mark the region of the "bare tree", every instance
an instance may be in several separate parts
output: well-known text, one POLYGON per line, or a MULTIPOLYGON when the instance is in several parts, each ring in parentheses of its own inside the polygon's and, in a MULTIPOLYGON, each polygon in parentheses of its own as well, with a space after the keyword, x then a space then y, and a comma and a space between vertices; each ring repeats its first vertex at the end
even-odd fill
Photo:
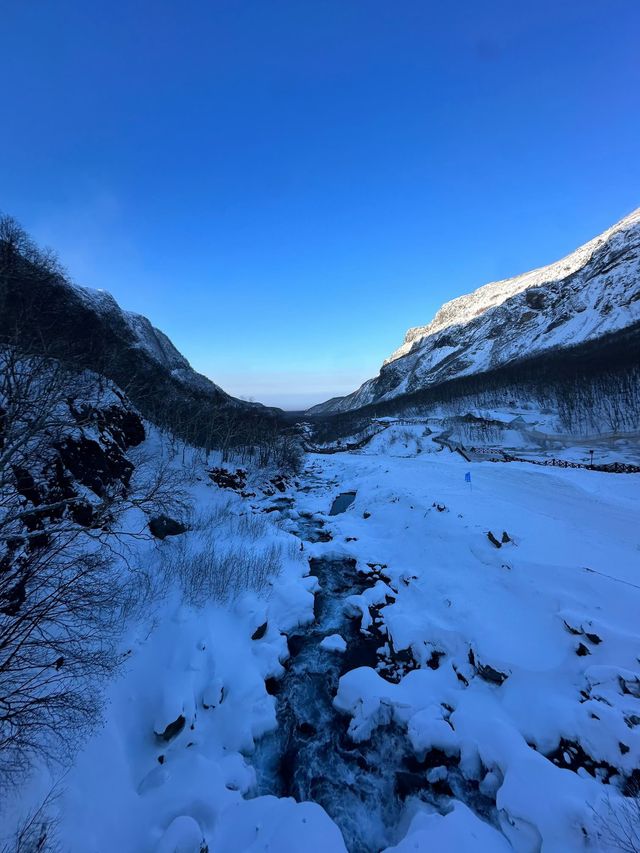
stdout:
POLYGON ((13 346, 0 347, 0 770, 6 781, 27 768, 34 754, 60 755, 60 743, 73 747, 99 713, 98 687, 121 663, 116 646, 125 612, 144 588, 144 573, 135 564, 128 541, 150 535, 145 522, 150 515, 174 510, 185 500, 168 467, 155 459, 132 458, 128 451, 145 437, 141 421, 114 387, 96 375, 73 372, 56 359, 20 354, 13 346))

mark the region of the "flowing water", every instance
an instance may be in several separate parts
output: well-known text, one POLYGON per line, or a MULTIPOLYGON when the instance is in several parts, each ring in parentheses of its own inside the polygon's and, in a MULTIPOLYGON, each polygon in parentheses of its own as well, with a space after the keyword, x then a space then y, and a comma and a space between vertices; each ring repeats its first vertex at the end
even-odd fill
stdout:
POLYGON ((341 673, 360 665, 376 666, 376 642, 368 642, 359 632, 357 622, 344 616, 342 608, 344 596, 362 591, 367 584, 355 569, 355 560, 311 560, 311 572, 318 576, 321 590, 316 596, 315 612, 316 622, 307 629, 289 637, 291 658, 285 675, 279 684, 277 716, 278 729, 260 740, 252 760, 258 774, 258 793, 294 797, 297 801, 312 800, 322 805, 340 827, 350 850, 355 852, 378 850, 387 840, 387 827, 397 825, 401 804, 395 793, 395 778, 388 768, 396 763, 401 732, 384 731, 384 735, 364 744, 354 744, 347 735, 348 720, 334 709, 333 700, 341 673), (340 633, 349 645, 345 655, 319 648, 324 636, 340 633))
POLYGON ((329 513, 331 517, 344 512, 354 501, 356 496, 356 492, 346 492, 337 496, 334 500, 329 513))
MULTIPOLYGON (((478 795, 476 786, 464 780, 453 760, 434 750, 422 763, 411 752, 404 730, 393 724, 378 727, 366 743, 354 743, 348 735, 349 718, 337 712, 332 703, 342 674, 360 666, 376 666, 381 638, 361 633, 359 620, 344 615, 344 599, 374 584, 374 579, 358 572, 354 559, 326 557, 310 559, 310 572, 318 578, 320 588, 315 597, 314 623, 288 636, 290 656, 284 676, 278 681, 270 679, 268 687, 277 698, 277 729, 260 740, 251 758, 257 777, 256 795, 292 796, 298 801, 314 801, 323 807, 340 828, 350 853, 373 853, 399 841, 407 827, 403 818, 406 801, 414 796, 444 811, 451 796, 465 800, 486 818, 495 820, 493 806, 478 795), (339 633, 347 643, 346 653, 335 653, 319 647, 323 637, 339 633), (443 782, 429 785, 426 778, 428 767, 447 765, 448 776, 443 782)), ((345 493, 335 500, 343 499, 337 513, 353 502, 356 493, 345 493)))

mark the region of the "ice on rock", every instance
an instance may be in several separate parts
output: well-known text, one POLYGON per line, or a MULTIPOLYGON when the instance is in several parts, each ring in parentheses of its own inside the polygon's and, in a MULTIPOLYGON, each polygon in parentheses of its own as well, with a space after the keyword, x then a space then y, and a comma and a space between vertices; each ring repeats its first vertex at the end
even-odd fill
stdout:
POLYGON ((448 772, 446 766, 442 765, 435 767, 431 768, 427 773, 427 779, 430 784, 436 784, 443 781, 447 778, 448 772))
POLYGON ((320 647, 328 651, 342 653, 346 651, 347 646, 346 642, 342 636, 338 634, 333 634, 324 638, 320 643, 320 647))
POLYGON ((455 755, 459 753, 460 749, 459 739, 450 723, 444 719, 441 706, 432 705, 427 708, 414 714, 408 722, 408 735, 414 750, 418 756, 423 756, 429 749, 438 749, 449 755, 455 755))
POLYGON ((486 796, 491 798, 495 797, 498 790, 501 784, 501 780, 497 772, 492 771, 488 771, 479 786, 480 791, 486 796))

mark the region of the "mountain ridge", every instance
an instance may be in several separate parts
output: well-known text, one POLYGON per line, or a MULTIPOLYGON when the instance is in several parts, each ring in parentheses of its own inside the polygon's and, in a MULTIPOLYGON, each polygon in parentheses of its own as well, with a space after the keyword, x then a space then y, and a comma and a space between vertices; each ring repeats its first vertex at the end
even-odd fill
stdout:
POLYGON ((410 328, 400 346, 384 361, 378 376, 367 381, 350 395, 322 403, 307 410, 312 415, 354 410, 363 406, 411 393, 458 377, 484 372, 549 349, 564 349, 622 329, 640 319, 640 207, 559 261, 501 281, 490 283, 444 304, 429 324, 410 328))
POLYGON ((215 431, 227 433, 234 431, 252 433, 271 429, 271 425, 281 414, 280 410, 236 399, 202 374, 196 372, 167 336, 142 315, 125 311, 109 292, 83 287, 69 281, 58 265, 34 247, 17 225, 5 223, 5 231, 15 242, 0 239, 0 341, 28 353, 41 353, 104 376, 124 391, 143 416, 162 427, 166 427, 190 441, 208 446, 215 431))
MULTIPOLYGON (((185 356, 177 348, 166 333, 154 326, 145 315, 123 309, 109 291, 64 282, 68 287, 73 290, 90 309, 107 314, 119 315, 121 320, 128 328, 135 340, 135 345, 146 352, 150 357, 172 373, 179 380, 204 390, 212 390, 226 398, 231 402, 245 403, 231 396, 212 380, 196 371, 185 356)), ((260 406, 260 403, 247 405, 260 406)))

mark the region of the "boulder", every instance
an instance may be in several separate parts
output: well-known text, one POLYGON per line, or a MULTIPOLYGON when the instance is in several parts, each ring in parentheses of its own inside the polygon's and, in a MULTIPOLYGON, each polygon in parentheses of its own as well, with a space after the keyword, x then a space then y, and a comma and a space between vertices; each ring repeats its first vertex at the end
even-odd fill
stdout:
POLYGON ((182 523, 165 515, 161 515, 152 518, 149 522, 149 529, 152 535, 158 539, 163 540, 168 536, 173 536, 185 533, 189 528, 182 523))

